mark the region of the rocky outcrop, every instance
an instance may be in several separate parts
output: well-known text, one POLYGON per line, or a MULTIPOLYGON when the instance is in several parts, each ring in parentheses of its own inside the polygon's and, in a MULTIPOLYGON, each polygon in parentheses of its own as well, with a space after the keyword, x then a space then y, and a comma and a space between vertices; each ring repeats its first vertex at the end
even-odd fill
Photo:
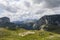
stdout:
POLYGON ((1 18, 0 19, 0 26, 5 26, 3 25, 10 22, 10 19, 7 17, 3 17, 1 18))
MULTIPOLYGON (((39 29, 43 28, 42 27, 42 25, 54 25, 60 26, 60 15, 58 14, 56 15, 46 15, 42 17, 36 22, 34 27, 38 26, 36 27, 39 29)), ((50 26, 50 27, 51 27, 52 26, 50 26)))
POLYGON ((0 27, 2 27, 10 29, 16 29, 17 25, 14 23, 10 22, 10 19, 7 17, 3 17, 1 18, 0 19, 0 27))
POLYGON ((10 22, 10 19, 7 17, 3 17, 1 18, 0 19, 0 23, 3 23, 10 22))

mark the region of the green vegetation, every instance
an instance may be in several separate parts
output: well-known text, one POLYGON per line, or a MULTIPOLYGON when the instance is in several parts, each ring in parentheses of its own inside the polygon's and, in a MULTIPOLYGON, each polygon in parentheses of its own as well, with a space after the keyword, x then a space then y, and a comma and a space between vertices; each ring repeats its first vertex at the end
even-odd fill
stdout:
POLYGON ((0 28, 0 40, 60 40, 60 34, 54 33, 55 32, 50 32, 42 30, 30 30, 20 29, 13 31, 15 30, 9 30, 4 28, 0 28), (33 34, 28 34, 24 36, 20 36, 19 34, 21 33, 22 34, 26 32, 28 32, 28 31, 32 32, 36 32, 33 34))

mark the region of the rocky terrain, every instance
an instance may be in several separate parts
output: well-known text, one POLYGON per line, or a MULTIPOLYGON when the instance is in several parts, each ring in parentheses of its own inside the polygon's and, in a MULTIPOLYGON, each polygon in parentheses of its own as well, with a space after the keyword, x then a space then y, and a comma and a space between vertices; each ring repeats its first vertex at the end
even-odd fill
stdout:
POLYGON ((35 28, 37 26, 40 30, 42 27, 42 25, 45 25, 45 28, 50 28, 55 29, 53 28, 57 29, 55 28, 60 28, 60 15, 59 14, 55 15, 46 15, 42 17, 35 23, 35 28))
POLYGON ((10 18, 6 17, 2 17, 1 19, 0 17, 0 27, 11 29, 16 29, 16 24, 15 24, 11 22, 10 23, 10 18))

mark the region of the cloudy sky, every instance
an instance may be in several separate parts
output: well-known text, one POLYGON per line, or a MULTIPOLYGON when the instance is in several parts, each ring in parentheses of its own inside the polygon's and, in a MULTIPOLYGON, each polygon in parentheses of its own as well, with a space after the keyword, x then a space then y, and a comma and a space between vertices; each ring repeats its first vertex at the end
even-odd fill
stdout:
POLYGON ((0 17, 8 17, 12 20, 10 21, 20 21, 30 19, 38 19, 45 15, 51 15, 56 14, 60 14, 60 0, 0 0, 0 17))

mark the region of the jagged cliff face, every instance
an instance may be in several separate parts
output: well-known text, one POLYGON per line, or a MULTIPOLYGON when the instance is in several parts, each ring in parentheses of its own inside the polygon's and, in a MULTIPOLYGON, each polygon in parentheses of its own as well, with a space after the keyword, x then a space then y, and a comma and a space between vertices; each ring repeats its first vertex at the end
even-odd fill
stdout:
POLYGON ((1 18, 0 19, 0 27, 2 27, 10 29, 16 29, 16 24, 15 24, 9 21, 11 20, 7 17, 3 17, 1 18))
POLYGON ((45 17, 45 21, 47 24, 51 24, 56 25, 60 24, 60 15, 48 15, 45 17), (47 21, 46 22, 46 20, 47 20, 47 21))
POLYGON ((35 23, 35 28, 37 25, 38 29, 41 29, 41 26, 44 25, 55 25, 60 26, 60 15, 46 15, 42 17, 35 23))
POLYGON ((10 19, 7 17, 3 17, 1 18, 0 19, 0 26, 5 26, 3 25, 10 22, 10 19))
POLYGON ((4 17, 0 18, 0 24, 6 23, 11 21, 10 20, 8 17, 7 17, 4 17))

